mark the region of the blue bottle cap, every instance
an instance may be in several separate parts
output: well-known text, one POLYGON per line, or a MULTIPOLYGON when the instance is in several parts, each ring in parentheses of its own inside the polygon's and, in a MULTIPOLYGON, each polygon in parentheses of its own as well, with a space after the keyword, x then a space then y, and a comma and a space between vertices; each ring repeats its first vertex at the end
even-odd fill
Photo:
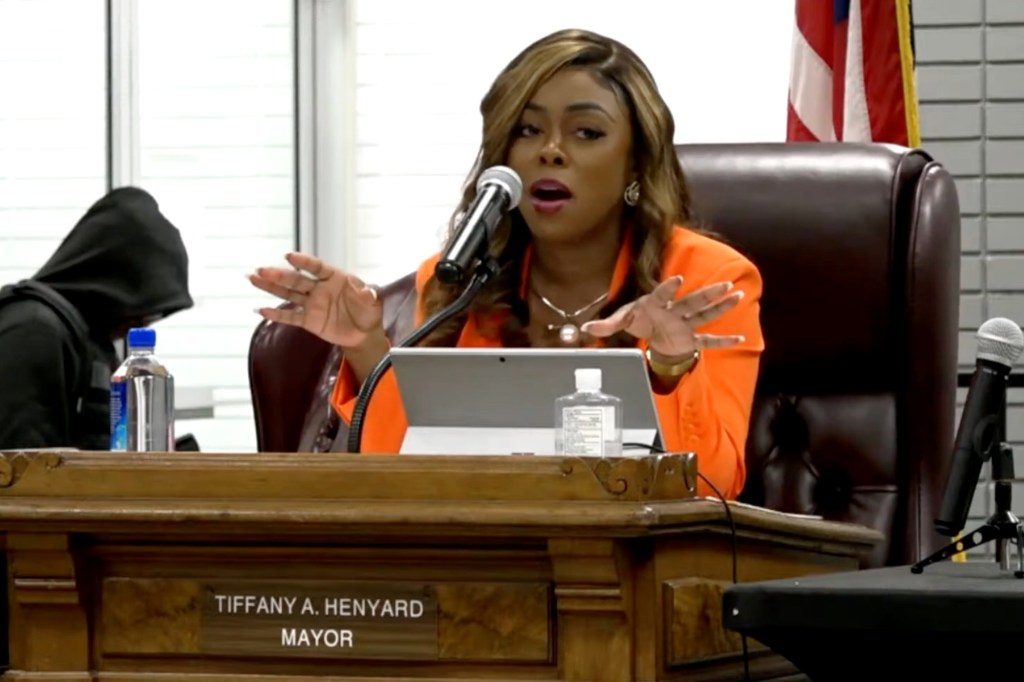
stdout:
POLYGON ((129 349, 148 348, 150 349, 155 348, 156 334, 155 330, 150 328, 133 328, 128 331, 127 344, 129 349))

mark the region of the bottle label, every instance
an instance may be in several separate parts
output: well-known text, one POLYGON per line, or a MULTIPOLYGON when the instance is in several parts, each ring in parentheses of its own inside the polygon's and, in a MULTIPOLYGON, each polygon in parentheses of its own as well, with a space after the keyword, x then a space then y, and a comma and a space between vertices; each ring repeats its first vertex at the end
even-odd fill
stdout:
POLYGON ((110 451, 127 451, 128 405, 126 381, 111 382, 110 397, 110 451))
POLYGON ((609 405, 603 406, 599 405, 563 407, 563 423, 564 443, 563 450, 566 454, 598 456, 605 456, 605 445, 615 438, 615 408, 609 405))

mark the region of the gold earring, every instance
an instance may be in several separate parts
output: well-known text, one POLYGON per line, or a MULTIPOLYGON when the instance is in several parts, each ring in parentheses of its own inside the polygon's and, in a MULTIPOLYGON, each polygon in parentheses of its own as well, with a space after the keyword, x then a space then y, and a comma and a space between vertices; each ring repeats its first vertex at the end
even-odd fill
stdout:
POLYGON ((627 205, 632 206, 636 206, 640 198, 640 187, 638 181, 632 181, 627 187, 624 192, 624 200, 627 205))

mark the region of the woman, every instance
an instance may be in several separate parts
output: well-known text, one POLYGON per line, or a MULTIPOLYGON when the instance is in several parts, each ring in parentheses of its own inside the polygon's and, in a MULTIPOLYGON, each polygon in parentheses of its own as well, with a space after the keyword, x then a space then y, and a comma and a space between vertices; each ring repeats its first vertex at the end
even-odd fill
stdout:
MULTIPOLYGON (((504 69, 482 101, 483 139, 478 158, 452 222, 453 228, 475 196, 476 179, 483 170, 499 163, 513 168, 524 182, 522 202, 504 218, 491 245, 501 271, 478 296, 469 313, 436 330, 423 344, 465 347, 562 346, 637 346, 645 351, 667 449, 697 452, 699 469, 729 498, 738 496, 745 479, 744 451, 752 400, 763 344, 759 321, 760 277, 756 268, 732 248, 693 229, 684 178, 673 145, 674 121, 646 67, 630 49, 615 41, 586 31, 564 30, 531 44, 504 69)), ((377 292, 354 276, 304 254, 288 254, 287 261, 298 270, 261 267, 250 279, 255 286, 298 307, 259 309, 265 319, 301 327, 346 350, 331 404, 348 422, 360 384, 388 350, 377 292)), ((366 414, 362 449, 367 452, 397 452, 407 426, 396 383, 390 371, 377 387, 366 414)), ((459 294, 433 277, 437 254, 417 270, 418 324, 453 300, 459 294)))

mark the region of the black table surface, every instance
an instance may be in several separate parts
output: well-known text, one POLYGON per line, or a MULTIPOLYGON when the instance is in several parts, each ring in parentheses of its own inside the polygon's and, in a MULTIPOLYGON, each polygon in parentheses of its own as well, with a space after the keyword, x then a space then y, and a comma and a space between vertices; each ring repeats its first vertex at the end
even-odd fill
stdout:
POLYGON ((1024 579, 1017 579, 1011 571, 1002 571, 996 562, 946 562, 926 566, 922 574, 912 574, 909 565, 735 585, 726 590, 723 602, 724 626, 738 631, 780 628, 922 632, 1024 634, 1024 579))

